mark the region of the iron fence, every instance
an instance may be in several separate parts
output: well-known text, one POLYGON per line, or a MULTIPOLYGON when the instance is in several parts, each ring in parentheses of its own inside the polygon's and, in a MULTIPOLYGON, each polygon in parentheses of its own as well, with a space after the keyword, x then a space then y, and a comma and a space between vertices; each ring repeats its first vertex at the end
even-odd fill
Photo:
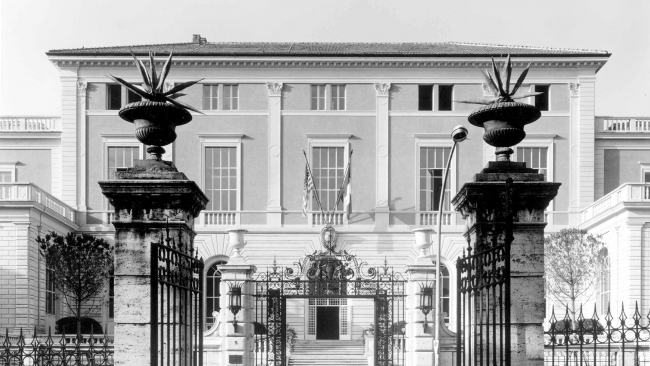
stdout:
POLYGON ((593 314, 589 319, 584 316, 582 306, 572 320, 568 307, 562 318, 558 320, 553 309, 545 334, 545 349, 544 353, 545 365, 552 366, 629 366, 650 366, 650 312, 646 315, 642 315, 637 302, 633 315, 628 317, 622 305, 620 314, 615 319, 609 307, 606 314, 601 320, 595 308, 593 314))
POLYGON ((114 357, 113 339, 104 334, 96 336, 92 334, 79 336, 66 334, 52 336, 50 331, 47 335, 38 335, 35 329, 31 338, 26 338, 21 328, 18 336, 10 336, 7 328, 4 335, 0 337, 0 366, 110 366, 114 365, 113 355, 114 357))

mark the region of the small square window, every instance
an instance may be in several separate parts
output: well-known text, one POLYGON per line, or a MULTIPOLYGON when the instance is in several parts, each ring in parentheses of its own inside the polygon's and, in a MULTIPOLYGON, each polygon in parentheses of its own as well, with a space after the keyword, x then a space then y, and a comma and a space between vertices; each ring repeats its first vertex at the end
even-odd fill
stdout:
POLYGON ((325 110, 325 93, 326 85, 311 85, 311 110, 325 110))
POLYGON ((331 85, 331 90, 332 94, 331 107, 332 110, 345 110, 346 87, 345 85, 331 85))
POLYGON ((218 89, 219 85, 203 85, 203 110, 218 110, 218 95, 219 97, 218 89))
POLYGON ((452 99, 453 95, 453 85, 438 85, 438 111, 452 111, 453 107, 452 99))
POLYGON ((224 97, 224 101, 223 110, 238 110, 238 85, 224 85, 223 88, 224 97))
POLYGON ((433 85, 418 85, 418 111, 433 111, 433 85))
POLYGON ((0 183, 9 183, 13 182, 12 177, 12 173, 9 171, 0 171, 0 183))
POLYGON ((107 84, 107 110, 119 110, 122 105, 121 95, 122 87, 119 85, 111 84, 107 84))
POLYGON ((534 98, 534 105, 542 111, 549 111, 549 97, 550 85, 535 85, 535 92, 541 92, 544 94, 536 95, 534 98))

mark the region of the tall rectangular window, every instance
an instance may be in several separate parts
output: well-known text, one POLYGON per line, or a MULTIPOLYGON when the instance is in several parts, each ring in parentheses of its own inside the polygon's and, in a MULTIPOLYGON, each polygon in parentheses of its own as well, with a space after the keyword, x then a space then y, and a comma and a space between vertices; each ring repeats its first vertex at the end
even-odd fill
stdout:
POLYGON ((116 179, 116 174, 117 168, 128 168, 133 167, 133 161, 139 157, 139 147, 125 146, 110 146, 107 148, 108 162, 108 167, 107 176, 108 180, 112 180, 116 179))
POLYGON ((331 88, 332 99, 331 102, 331 110, 345 110, 346 86, 344 85, 332 85, 331 88))
POLYGON ((238 209, 237 204, 237 193, 238 189, 237 174, 237 147, 205 147, 205 192, 209 200, 206 210, 217 211, 235 211, 238 209))
MULTIPOLYGON (((345 162, 345 151, 344 147, 312 147, 312 159, 311 166, 314 183, 319 195, 323 210, 328 211, 341 211, 343 208, 343 200, 335 207, 338 191, 344 178, 345 162)), ((316 199, 312 199, 312 211, 320 211, 318 204, 316 199)))
POLYGON ((219 94, 218 89, 219 85, 203 85, 203 110, 218 110, 218 98, 219 94))
POLYGON ((543 94, 538 95, 534 97, 534 105, 542 111, 549 111, 549 97, 550 85, 535 85, 534 90, 536 92, 542 92, 543 94))
POLYGON ((238 110, 238 85, 223 85, 224 102, 223 109, 226 110, 238 110))
MULTIPOLYGON (((139 95, 128 89, 127 90, 127 103, 132 103, 142 101, 142 97, 139 95)), ((135 85, 139 86, 138 84, 135 85)))
POLYGON ((114 275, 114 271, 112 268, 109 272, 109 318, 114 318, 114 299, 115 295, 114 288, 115 290, 114 279, 115 279, 114 275))
POLYGON ((122 89, 121 85, 107 84, 107 110, 117 110, 121 109, 122 105, 121 95, 122 89))
POLYGON ((418 111, 433 111, 433 85, 418 85, 418 111))
POLYGON ((453 104, 452 100, 453 94, 453 85, 438 85, 438 111, 451 111, 453 108, 453 104))
POLYGON ((517 147, 517 162, 525 162, 528 168, 539 169, 539 173, 544 174, 545 180, 548 176, 548 163, 547 158, 548 152, 548 148, 540 147, 517 147))
POLYGON ((325 110, 325 95, 326 85, 311 85, 311 110, 325 110))
POLYGON ((46 266, 45 272, 46 276, 45 293, 46 291, 45 302, 45 308, 46 314, 50 314, 55 315, 55 301, 56 301, 54 280, 55 276, 54 271, 50 268, 46 266))
MULTIPOLYGON (((420 147, 420 153, 419 176, 420 181, 419 190, 419 201, 420 211, 438 211, 440 204, 440 195, 443 182, 445 165, 451 152, 451 148, 447 147, 420 147)), ((453 179, 453 174, 450 170, 446 189, 445 200, 443 206, 443 211, 450 211, 450 201, 451 179, 453 179)))

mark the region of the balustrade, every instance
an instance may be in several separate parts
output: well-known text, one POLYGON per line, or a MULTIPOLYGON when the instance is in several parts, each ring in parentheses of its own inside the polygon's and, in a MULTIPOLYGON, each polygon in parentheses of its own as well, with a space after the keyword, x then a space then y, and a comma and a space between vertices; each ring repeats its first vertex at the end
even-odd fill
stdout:
POLYGON ((54 213, 70 221, 75 222, 76 218, 76 211, 71 207, 34 184, 28 183, 0 183, 0 201, 29 201, 41 204, 54 213))
POLYGON ((61 119, 57 117, 0 117, 0 131, 18 132, 29 131, 61 131, 61 119))
MULTIPOLYGON (((438 212, 423 211, 418 213, 419 217, 419 224, 424 226, 433 225, 438 225, 438 212)), ((452 220, 453 212, 442 212, 442 225, 447 226, 452 225, 452 220)))
POLYGON ((623 202, 650 202, 650 183, 624 183, 615 190, 611 192, 587 207, 582 212, 582 220, 583 222, 612 211, 615 206, 623 202))
POLYGON ((605 119, 603 128, 605 132, 650 132, 650 119, 605 119))

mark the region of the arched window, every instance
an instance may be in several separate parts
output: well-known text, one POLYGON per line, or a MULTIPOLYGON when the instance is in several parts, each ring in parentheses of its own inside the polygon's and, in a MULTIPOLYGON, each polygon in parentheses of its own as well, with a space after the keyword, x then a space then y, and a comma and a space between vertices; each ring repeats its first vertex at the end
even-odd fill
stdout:
POLYGON ((220 291, 221 275, 218 266, 227 263, 223 261, 218 261, 210 266, 205 277, 206 285, 205 290, 206 308, 206 319, 205 323, 206 329, 210 329, 216 320, 212 314, 215 311, 221 311, 220 297, 221 297, 220 291))
POLYGON ((600 252, 602 267, 600 282, 600 301, 601 313, 606 313, 610 303, 611 297, 611 265, 610 260, 607 249, 605 248, 600 252))
MULTIPOLYGON (((450 298, 451 294, 450 287, 450 275, 449 271, 445 265, 441 262, 441 280, 442 286, 441 291, 442 307, 441 311, 447 314, 444 319, 446 324, 449 324, 450 318, 450 298)), ((435 262, 432 264, 435 266, 435 262)))

